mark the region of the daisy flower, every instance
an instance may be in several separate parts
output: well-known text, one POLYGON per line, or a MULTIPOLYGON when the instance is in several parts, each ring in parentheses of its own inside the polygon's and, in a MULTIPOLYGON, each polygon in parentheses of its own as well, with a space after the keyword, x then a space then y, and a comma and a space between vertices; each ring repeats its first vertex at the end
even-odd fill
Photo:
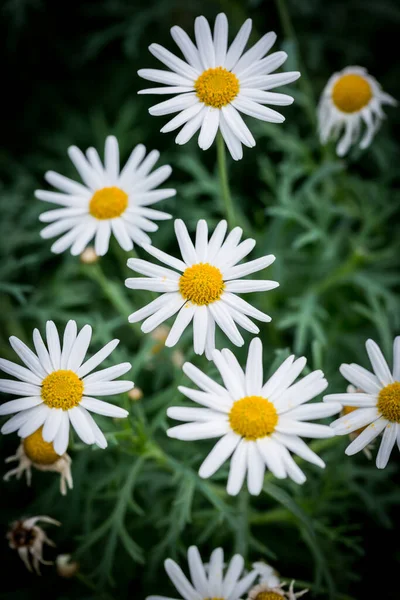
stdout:
POLYGON ((108 136, 105 143, 105 160, 103 165, 96 150, 90 147, 86 152, 86 157, 75 145, 69 148, 68 153, 82 180, 84 185, 50 170, 44 175, 47 182, 57 188, 59 192, 37 190, 34 195, 41 200, 57 204, 64 207, 42 213, 40 217, 41 222, 50 223, 41 232, 41 236, 46 239, 62 235, 50 248, 55 253, 61 253, 70 248, 71 254, 80 255, 93 238, 95 238, 95 253, 100 256, 105 255, 108 251, 111 232, 115 237, 122 248, 127 251, 132 250, 134 244, 152 243, 146 232, 154 232, 159 228, 153 221, 169 219, 171 215, 148 207, 158 202, 175 195, 175 189, 155 189, 170 176, 172 170, 169 165, 165 165, 150 173, 159 157, 159 152, 154 150, 145 158, 146 150, 143 145, 136 146, 122 170, 120 172, 119 149, 117 139, 113 136, 108 136))
POLYGON ((61 523, 47 516, 38 516, 19 520, 12 523, 11 527, 6 536, 9 542, 9 547, 16 550, 28 570, 32 573, 32 566, 37 575, 40 575, 40 563, 47 565, 53 564, 52 561, 47 561, 43 559, 43 546, 46 544, 54 547, 55 545, 47 536, 45 532, 41 527, 37 525, 38 521, 53 524, 59 526, 61 523))
POLYGON ((4 359, 0 359, 0 370, 17 378, 19 380, 0 379, 0 391, 19 396, 18 399, 7 402, 0 407, 0 415, 16 414, 3 425, 0 433, 7 434, 17 431, 21 438, 26 438, 43 426, 42 435, 44 442, 53 443, 55 452, 62 457, 68 447, 70 424, 84 443, 97 445, 104 449, 107 445, 106 439, 88 411, 116 418, 126 417, 129 413, 121 408, 97 399, 91 396, 105 396, 126 392, 134 387, 131 381, 113 381, 131 369, 130 363, 123 363, 92 373, 91 372, 107 358, 118 344, 119 340, 111 341, 87 361, 83 362, 91 340, 92 328, 86 324, 78 334, 76 321, 70 320, 65 328, 62 345, 54 322, 48 321, 46 325, 47 348, 37 328, 33 333, 33 341, 36 353, 31 350, 20 340, 12 335, 10 344, 27 368, 4 359))
POLYGON ((308 592, 307 588, 299 592, 294 592, 294 581, 292 581, 288 590, 282 588, 287 584, 280 581, 274 569, 265 563, 261 562, 253 563, 253 569, 260 575, 259 583, 250 590, 247 600, 280 600, 284 599, 289 600, 295 600, 308 592))
POLYGON ((310 423, 305 421, 326 417, 339 412, 341 405, 337 403, 329 404, 320 403, 304 404, 325 390, 327 383, 322 371, 315 371, 293 384, 306 365, 305 357, 295 360, 293 355, 286 359, 272 376, 263 385, 262 342, 256 338, 250 343, 246 367, 244 371, 231 350, 214 351, 212 358, 223 380, 223 387, 192 364, 184 363, 183 372, 199 387, 201 391, 181 386, 177 388, 191 400, 207 408, 169 407, 166 413, 169 417, 186 423, 167 430, 168 437, 189 441, 221 437, 204 461, 199 470, 200 477, 207 478, 213 475, 232 454, 227 490, 230 495, 237 495, 242 487, 247 471, 247 486, 252 495, 259 495, 263 486, 265 466, 279 479, 288 477, 301 485, 307 478, 293 459, 289 451, 322 468, 326 465, 304 442, 299 436, 311 438, 328 438, 334 435, 332 429, 325 425, 310 423))
POLYGON ((373 373, 356 364, 341 364, 340 373, 353 385, 363 391, 347 393, 331 394, 324 397, 327 402, 341 402, 343 405, 357 407, 357 410, 343 416, 330 424, 336 435, 347 435, 360 429, 364 428, 354 441, 346 448, 346 455, 353 455, 366 447, 383 431, 383 435, 376 461, 376 466, 381 469, 385 468, 396 440, 400 449, 400 335, 394 339, 393 350, 393 370, 392 373, 378 345, 370 338, 366 343, 366 348, 372 367, 373 373))
POLYGON ((267 33, 253 46, 244 53, 252 27, 251 19, 246 20, 228 49, 228 22, 225 14, 221 13, 216 17, 213 34, 205 17, 201 16, 195 19, 195 45, 187 34, 178 26, 172 27, 171 34, 185 60, 178 57, 158 44, 151 44, 148 50, 170 70, 142 69, 138 71, 139 77, 168 86, 140 90, 141 94, 163 94, 174 95, 172 99, 157 104, 148 110, 151 115, 159 116, 179 113, 162 128, 160 132, 171 132, 184 125, 174 141, 181 145, 187 143, 200 128, 198 142, 201 149, 206 150, 211 146, 219 129, 234 161, 243 157, 242 144, 249 147, 255 146, 254 137, 241 117, 240 113, 268 122, 281 123, 285 120, 281 114, 265 105, 289 106, 294 100, 291 96, 269 91, 292 82, 300 76, 300 72, 272 73, 286 62, 287 54, 281 50, 264 57, 274 44, 277 36, 274 32, 267 33))
POLYGON ((383 91, 380 85, 375 78, 368 74, 367 69, 357 66, 350 66, 331 76, 323 91, 318 108, 319 134, 321 143, 325 144, 330 139, 336 140, 340 137, 337 147, 337 154, 342 157, 348 152, 351 146, 359 142, 360 148, 364 149, 369 146, 384 117, 382 106, 387 104, 394 106, 398 103, 395 99, 383 91), (365 125, 365 131, 360 140, 361 125, 365 125))
POLYGON ((162 292, 162 295, 143 308, 130 315, 129 321, 133 323, 145 319, 141 328, 144 333, 150 332, 171 316, 179 313, 165 341, 165 346, 172 347, 177 343, 186 328, 193 319, 193 340, 195 353, 200 355, 206 352, 207 358, 211 358, 211 353, 215 346, 215 328, 217 324, 230 340, 237 346, 243 345, 244 341, 236 324, 253 333, 259 333, 259 328, 248 318, 250 316, 267 323, 272 319, 239 297, 236 293, 242 293, 271 290, 279 285, 276 281, 264 280, 242 280, 242 277, 266 268, 275 261, 275 257, 271 254, 243 264, 237 264, 252 251, 256 241, 250 238, 239 243, 243 232, 239 227, 234 228, 224 240, 227 229, 227 222, 221 220, 208 241, 208 228, 205 220, 198 221, 195 244, 191 241, 186 227, 182 220, 175 220, 175 231, 180 249, 182 260, 173 257, 151 246, 145 245, 144 250, 171 268, 161 267, 141 259, 129 259, 127 264, 133 270, 148 277, 141 278, 128 278, 125 283, 128 288, 162 292))
MULTIPOLYGON (((191 581, 189 581, 177 563, 170 559, 165 560, 165 569, 171 581, 183 600, 239 600, 250 588, 258 573, 253 571, 241 578, 244 567, 244 558, 237 554, 231 560, 224 576, 224 553, 221 547, 213 551, 208 565, 203 565, 197 546, 191 546, 188 551, 188 562, 191 581)), ((174 600, 168 597, 156 595, 158 596, 150 596, 145 600, 174 600)))
POLYGON ((73 482, 71 472, 71 457, 65 452, 61 457, 56 453, 52 443, 44 442, 41 427, 37 431, 22 440, 15 455, 8 457, 5 462, 18 461, 18 466, 5 474, 4 479, 6 481, 15 474, 18 480, 25 471, 27 483, 30 487, 32 474, 31 471, 32 467, 41 471, 47 471, 58 472, 60 475, 60 491, 62 495, 66 495, 67 491, 67 487, 73 489, 73 482))

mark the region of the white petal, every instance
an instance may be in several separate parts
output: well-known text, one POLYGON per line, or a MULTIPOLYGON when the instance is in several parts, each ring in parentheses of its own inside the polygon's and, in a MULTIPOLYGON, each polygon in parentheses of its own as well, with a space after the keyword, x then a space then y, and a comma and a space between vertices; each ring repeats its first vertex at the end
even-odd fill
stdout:
POLYGON ((40 396, 32 396, 30 397, 24 397, 12 400, 5 403, 0 406, 0 416, 6 415, 23 411, 36 406, 44 402, 40 396))
POLYGON ((304 405, 296 408, 287 413, 289 417, 298 420, 311 420, 325 418, 331 416, 340 412, 342 405, 339 403, 329 402, 331 403, 313 403, 304 405))
POLYGON ((264 291, 268 291, 274 289, 279 286, 278 282, 267 280, 232 280, 227 282, 225 287, 226 291, 230 292, 239 293, 247 293, 264 291))
POLYGON ((207 111, 207 107, 203 105, 201 111, 199 112, 184 125, 180 132, 175 139, 175 143, 179 145, 183 145, 187 143, 195 134, 200 128, 202 124, 205 115, 207 111))
POLYGON ((37 356, 20 340, 14 336, 10 336, 9 341, 11 346, 16 353, 29 369, 41 379, 46 376, 46 372, 40 362, 37 356))
POLYGON ((222 436, 230 431, 230 427, 227 421, 221 421, 202 423, 189 423, 176 426, 167 430, 168 437, 188 441, 204 439, 209 439, 222 436))
POLYGON ((191 80, 197 79, 198 74, 195 69, 158 44, 151 44, 149 47, 150 52, 164 64, 172 70, 180 75, 184 76, 191 80))
POLYGON ((97 172, 93 169, 80 149, 75 146, 68 147, 68 154, 71 160, 74 164, 82 179, 87 186, 93 191, 97 189, 102 186, 102 181, 100 177, 97 172))
POLYGON ((23 367, 17 364, 12 362, 5 359, 0 359, 0 370, 15 377, 24 382, 31 383, 37 385, 41 385, 42 379, 30 370, 23 367))
POLYGON ((105 382, 101 382, 89 383, 85 386, 84 390, 85 394, 102 396, 118 394, 126 392, 133 388, 133 383, 129 381, 119 381, 105 382))
POLYGON ((230 410, 232 406, 232 399, 228 396, 222 396, 215 394, 200 391, 185 387, 186 386, 178 386, 179 391, 194 402, 210 408, 217 411, 227 414, 230 410))
POLYGON ((286 72, 274 74, 251 77, 245 80, 246 88, 258 88, 262 90, 268 90, 285 85, 297 80, 300 76, 300 72, 286 72))
POLYGON ((247 461, 248 443, 242 439, 235 451, 231 459, 230 468, 227 486, 227 490, 228 494, 233 496, 237 495, 242 487, 245 478, 247 467, 247 461))
POLYGON ((168 85, 177 86, 185 86, 193 84, 194 78, 192 77, 183 76, 179 74, 167 71, 155 69, 142 69, 137 72, 139 76, 150 81, 161 83, 168 85))
POLYGON ((14 395, 29 396, 40 396, 41 391, 40 387, 34 384, 23 382, 5 379, 0 379, 0 392, 2 392, 14 395))
POLYGON ((275 391, 279 389, 281 385, 285 382, 286 378, 293 368, 294 354, 285 359, 279 367, 267 381, 264 385, 262 389, 262 396, 269 398, 275 391))
POLYGON ((237 400, 244 397, 245 395, 243 372, 238 372, 236 368, 232 369, 220 351, 214 350, 212 358, 220 373, 224 383, 231 396, 235 400, 237 400))
POLYGON ((255 318, 264 322, 270 322, 272 317, 260 311, 252 306, 247 302, 238 296, 234 294, 228 292, 224 292, 221 297, 221 302, 225 303, 229 306, 234 308, 240 312, 251 317, 255 318))
POLYGON ((95 235, 96 234, 98 225, 97 226, 98 220, 92 219, 86 222, 86 226, 84 229, 75 240, 71 247, 71 253, 73 256, 77 256, 81 254, 95 235))
POLYGON ((354 411, 341 417, 332 423, 331 425, 337 435, 341 435, 350 433, 371 423, 379 418, 380 414, 376 406, 371 408, 361 408, 354 411))
POLYGON ((209 584, 209 593, 213 598, 220 597, 222 593, 222 577, 224 561, 224 556, 222 548, 216 548, 212 553, 210 557, 209 566, 208 576, 209 584))
POLYGON ((370 394, 378 394, 381 389, 381 385, 376 377, 364 369, 363 369, 357 365, 351 364, 342 364, 339 369, 341 374, 351 383, 357 388, 359 388, 363 391, 370 394))
POLYGON ((387 363, 379 347, 373 340, 369 339, 366 343, 366 347, 368 354, 370 360, 375 374, 382 384, 385 386, 393 382, 393 378, 387 363))
POLYGON ((32 411, 29 417, 29 419, 22 424, 18 431, 18 435, 23 438, 27 437, 39 429, 44 423, 49 413, 50 408, 43 403, 31 409, 27 409, 32 411))
POLYGON ((188 564, 189 566, 191 579, 195 588, 202 596, 206 597, 208 592, 208 583, 206 574, 201 558, 198 548, 195 546, 191 546, 188 550, 188 564))
POLYGON ((95 443, 95 437, 93 432, 87 419, 85 414, 81 408, 78 406, 68 410, 68 415, 72 426, 81 440, 86 444, 91 445, 95 443))
POLYGON ((264 269, 271 265, 275 260, 275 255, 268 255, 243 264, 234 266, 224 270, 224 280, 238 279, 253 273, 264 269))
POLYGON ((175 271, 162 266, 155 265, 147 261, 140 259, 132 258, 127 260, 127 266, 134 271, 140 274, 150 277, 166 277, 173 280, 178 281, 180 274, 175 271))
POLYGON ((217 383, 205 374, 193 364, 186 362, 182 368, 183 372, 197 385, 202 389, 206 391, 221 397, 229 400, 230 396, 228 392, 224 387, 217 383))
POLYGON ((394 381, 400 381, 400 336, 397 336, 394 341, 393 346, 393 377, 394 381))
POLYGON ((241 56, 246 45, 251 31, 252 23, 252 19, 247 19, 242 26, 239 31, 229 49, 226 56, 224 67, 229 71, 233 69, 241 56))
POLYGON ((273 105, 284 106, 291 105, 294 101, 293 97, 285 94, 269 92, 261 90, 254 88, 241 88, 240 92, 240 96, 250 99, 261 104, 269 104, 273 105))
POLYGON ((181 111, 191 107, 199 102, 197 95, 193 91, 188 93, 184 93, 162 102, 157 104, 153 106, 149 109, 149 113, 153 116, 161 116, 181 111))
POLYGON ((126 362, 125 363, 121 363, 111 367, 106 368, 90 375, 89 375, 83 379, 84 384, 91 382, 106 381, 110 381, 115 379, 119 377, 127 372, 132 368, 130 363, 126 362))
POLYGON ((52 373, 53 369, 48 351, 44 343, 40 333, 38 329, 34 329, 33 334, 33 340, 35 348, 41 364, 43 368, 47 374, 52 373))
POLYGON ((343 405, 347 406, 366 407, 370 407, 375 406, 377 402, 377 398, 375 394, 353 393, 341 393, 339 394, 331 394, 327 395, 323 398, 325 402, 339 402, 343 405))
POLYGON ((173 347, 179 340, 181 336, 186 328, 190 323, 194 315, 196 308, 196 306, 188 302, 184 304, 184 305, 179 312, 164 344, 168 347, 173 347))
POLYGON ((289 435, 276 432, 272 434, 272 439, 276 440, 280 444, 286 446, 289 450, 305 460, 322 468, 324 468, 325 464, 324 462, 302 439, 295 435, 289 435))
POLYGON ((385 468, 387 464, 394 445, 396 441, 398 429, 398 425, 395 423, 388 423, 385 429, 383 434, 382 439, 376 460, 376 464, 377 468, 381 469, 385 468))
MULTIPOLYGON (((125 286, 131 289, 135 289, 151 291, 156 292, 166 293, 177 292, 179 287, 177 281, 168 280, 164 277, 153 277, 149 278, 129 278, 125 280, 125 286)), ((182 298, 182 302, 184 302, 184 298, 182 298)))
POLYGON ((92 357, 80 366, 77 372, 78 377, 82 378, 89 373, 104 361, 113 351, 119 343, 119 339, 114 339, 107 344, 92 357))
POLYGON ((195 18, 195 32, 196 42, 199 52, 200 57, 204 70, 215 67, 215 55, 213 42, 210 28, 207 20, 202 16, 195 18))
POLYGON ((188 233, 186 226, 181 219, 177 219, 174 223, 175 232, 180 249, 182 257, 186 264, 189 265, 195 264, 197 261, 197 255, 193 244, 188 233))
POLYGON ((164 564, 167 573, 173 584, 177 590, 185 600, 203 600, 199 593, 197 592, 189 582, 181 569, 175 562, 170 559, 167 559, 164 564))
POLYGON ((185 302, 180 293, 174 293, 168 295, 168 301, 152 315, 145 320, 142 324, 141 329, 144 333, 148 333, 152 331, 162 323, 173 315, 180 310, 185 302))
POLYGON ((243 156, 243 151, 242 146, 240 141, 227 123, 223 114, 221 112, 220 119, 220 130, 230 154, 235 161, 241 160, 243 156))
POLYGON ((217 419, 227 420, 227 415, 217 411, 204 408, 182 407, 168 407, 166 412, 168 417, 179 421, 204 422, 208 422, 217 419))
POLYGON ((247 481, 248 489, 251 495, 257 496, 261 493, 264 481, 264 475, 265 469, 264 462, 255 443, 253 442, 248 442, 247 459, 248 464, 247 469, 247 481))
POLYGON ((123 219, 119 218, 115 218, 111 220, 111 228, 113 233, 119 244, 123 250, 128 251, 132 250, 133 246, 132 240, 129 235, 124 223, 123 219))
POLYGON ((287 57, 286 52, 278 51, 261 60, 256 61, 243 70, 240 75, 240 79, 243 83, 243 85, 246 85, 246 81, 250 78, 258 76, 264 76, 269 74, 274 71, 281 66, 286 61, 287 57))
POLYGON ((244 560, 242 556, 236 553, 232 558, 229 564, 223 583, 223 591, 222 593, 224 598, 228 598, 233 592, 244 567, 244 560))
POLYGON ((262 344, 260 339, 256 338, 250 343, 246 367, 246 391, 249 396, 255 395, 257 396, 261 395, 261 391, 263 382, 262 344))
POLYGON ((12 417, 3 425, 1 429, 1 433, 5 435, 17 431, 24 423, 28 422, 40 407, 37 405, 30 408, 21 411, 12 417))
POLYGON ((66 452, 68 446, 69 440, 69 419, 67 411, 61 411, 62 415, 61 422, 55 439, 53 443, 53 447, 57 454, 62 455, 66 452))
POLYGON ((251 48, 243 55, 236 65, 234 70, 235 74, 240 75, 244 72, 243 71, 267 54, 267 52, 271 49, 275 42, 277 37, 275 33, 271 31, 266 34, 251 48))
POLYGON ((119 418, 124 418, 128 416, 128 411, 118 406, 102 401, 90 397, 84 396, 79 404, 86 409, 94 413, 110 417, 119 418))
POLYGON ((187 266, 184 262, 171 256, 164 252, 150 245, 143 245, 143 248, 150 254, 156 258, 160 261, 182 272, 186 270, 187 266))
POLYGON ((46 326, 46 335, 47 345, 49 352, 50 359, 54 370, 60 369, 61 353, 61 348, 60 341, 57 329, 53 321, 47 321, 46 326))
POLYGON ((203 105, 199 102, 192 106, 182 111, 164 125, 160 131, 163 133, 167 133, 173 131, 194 118, 203 108, 203 105))
POLYGON ((103 220, 98 223, 96 236, 95 239, 95 251, 98 256, 103 256, 107 253, 109 246, 109 241, 111 234, 111 228, 110 221, 106 220, 103 220))
POLYGON ((232 101, 232 105, 241 112, 249 116, 256 118, 260 120, 269 122, 274 123, 281 123, 285 121, 285 117, 276 111, 251 100, 247 98, 241 98, 237 97, 236 99, 232 101))
POLYGON ((214 34, 213 38, 215 53, 215 66, 223 66, 225 62, 228 40, 228 21, 226 15, 223 13, 221 13, 216 16, 214 27, 214 34))
POLYGON ((256 442, 258 449, 267 467, 276 478, 281 479, 286 478, 286 471, 283 460, 280 445, 277 441, 268 436, 266 437, 257 439, 256 442))
POLYGON ((43 427, 42 434, 43 440, 46 442, 53 442, 58 432, 62 419, 62 410, 54 408, 49 410, 47 417, 43 427))
POLYGON ((283 433, 292 434, 310 438, 321 439, 333 437, 335 432, 329 427, 324 425, 302 422, 297 422, 285 417, 280 417, 278 424, 276 427, 276 431, 283 433))
POLYGON ((251 148, 255 146, 256 144, 255 140, 249 129, 238 112, 233 105, 229 104, 221 108, 224 117, 226 122, 231 129, 235 134, 241 143, 251 148))
POLYGON ((66 369, 70 355, 71 351, 76 340, 77 332, 77 325, 74 320, 70 320, 67 324, 64 331, 62 350, 60 360, 60 369, 66 369))
POLYGON ((237 328, 229 312, 223 304, 219 302, 215 302, 209 305, 208 305, 211 313, 216 323, 222 330, 225 334, 235 345, 240 346, 244 345, 244 340, 237 328))
MULTIPOLYGON (((66 193, 85 198, 90 198, 93 192, 86 187, 81 184, 61 175, 57 173, 52 171, 45 172, 45 178, 48 183, 61 190, 66 193)), ((51 192, 47 192, 48 196, 51 192)), ((42 195, 42 199, 43 199, 43 192, 42 195)), ((53 196, 54 199, 54 193, 53 196)))
POLYGON ((198 50, 190 38, 184 30, 181 27, 175 26, 170 29, 171 35, 176 43, 180 49, 186 60, 195 70, 200 72, 203 70, 198 50))
POLYGON ((203 355, 205 348, 206 340, 208 324, 208 310, 207 306, 197 306, 194 312, 193 325, 193 342, 194 352, 199 355, 203 355))
POLYGON ((358 435, 354 441, 347 447, 345 453, 350 456, 355 454, 366 447, 369 443, 377 437, 388 424, 388 421, 382 417, 372 423, 358 435))
POLYGON ((199 146, 202 150, 206 150, 210 148, 215 139, 219 126, 219 120, 220 110, 212 107, 207 107, 204 115, 202 119, 202 123, 198 142, 199 146))
POLYGON ((222 245, 227 229, 227 220, 223 220, 219 222, 209 240, 206 258, 207 262, 213 263, 216 255, 217 255, 222 245))
POLYGON ((293 459, 288 451, 285 446, 281 446, 281 452, 287 474, 292 480, 301 485, 306 481, 306 477, 302 470, 298 466, 293 459))
POLYGON ((90 414, 82 407, 81 409, 85 414, 89 425, 91 429, 94 436, 95 442, 96 445, 103 449, 107 448, 107 441, 103 433, 94 420, 90 414))
POLYGON ((217 442, 202 464, 199 470, 199 476, 205 479, 211 477, 233 453, 241 438, 234 432, 230 431, 217 442))
POLYGON ((119 173, 119 149, 118 142, 115 136, 107 136, 105 144, 105 168, 109 177, 111 181, 116 181, 118 177, 119 173))
POLYGON ((83 361, 85 357, 90 344, 92 333, 92 329, 90 325, 85 325, 82 329, 77 336, 75 341, 72 347, 69 358, 67 364, 67 369, 77 372, 81 366, 83 361))

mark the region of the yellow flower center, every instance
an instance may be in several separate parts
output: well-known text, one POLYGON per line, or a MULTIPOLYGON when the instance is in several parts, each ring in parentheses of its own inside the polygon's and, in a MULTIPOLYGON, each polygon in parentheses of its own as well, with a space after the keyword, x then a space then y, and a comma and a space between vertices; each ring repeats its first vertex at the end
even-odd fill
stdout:
POLYGON ((197 305, 207 305, 219 299, 225 287, 222 274, 218 268, 207 263, 199 263, 187 268, 179 280, 179 289, 183 297, 197 305))
POLYGON ((347 113, 353 113, 359 111, 370 102, 372 95, 371 86, 365 78, 357 74, 347 74, 338 79, 333 88, 332 95, 332 99, 336 107, 341 111, 347 113))
POLYGON ((233 101, 239 92, 240 87, 238 77, 221 66, 215 68, 211 68, 205 71, 199 76, 194 85, 198 98, 205 104, 219 109, 233 101))
POLYGON ((243 437, 248 440, 255 440, 270 435, 274 431, 278 421, 278 415, 274 406, 268 399, 258 396, 247 396, 236 401, 231 408, 229 415, 229 420, 232 430, 243 437))
POLYGON ((380 392, 378 398, 378 402, 377 407, 380 412, 384 418, 392 422, 400 423, 400 382, 394 382, 384 387, 380 392))
POLYGON ((60 457, 54 450, 52 443, 45 442, 42 436, 42 427, 23 440, 23 446, 26 456, 34 463, 45 465, 49 465, 55 463, 60 457))
MULTIPOLYGON (((343 406, 341 413, 342 417, 354 411, 359 409, 358 407, 352 406, 343 406)), ((356 430, 350 434, 350 436, 354 436, 356 437, 368 426, 364 426, 356 430)))
POLYGON ((89 206, 89 211, 92 216, 99 220, 112 219, 120 216, 125 211, 128 206, 128 195, 123 191, 117 187, 106 187, 95 192, 90 201, 89 206))
POLYGON ((272 591, 263 591, 256 595, 255 600, 282 600, 283 596, 282 595, 272 591))
POLYGON ((83 383, 73 371, 69 370, 58 370, 51 373, 43 380, 41 394, 43 401, 47 406, 64 410, 68 410, 79 405, 82 398, 84 386, 83 383))

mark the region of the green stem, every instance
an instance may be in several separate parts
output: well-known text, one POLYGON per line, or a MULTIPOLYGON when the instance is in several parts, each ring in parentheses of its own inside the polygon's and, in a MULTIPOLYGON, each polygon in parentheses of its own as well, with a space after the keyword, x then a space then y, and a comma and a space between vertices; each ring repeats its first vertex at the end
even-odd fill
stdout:
POLYGON ((220 176, 221 190, 225 208, 225 212, 228 223, 231 228, 235 226, 236 222, 234 208, 230 191, 227 172, 226 159, 226 150, 224 141, 221 133, 219 131, 217 138, 217 153, 219 174, 220 176))
POLYGON ((286 39, 292 41, 295 47, 298 59, 299 70, 301 71, 301 77, 299 81, 299 85, 303 93, 306 100, 305 108, 311 123, 313 127, 316 126, 316 102, 313 89, 305 67, 301 57, 297 38, 286 3, 286 0, 275 0, 275 2, 281 23, 284 34, 286 39))

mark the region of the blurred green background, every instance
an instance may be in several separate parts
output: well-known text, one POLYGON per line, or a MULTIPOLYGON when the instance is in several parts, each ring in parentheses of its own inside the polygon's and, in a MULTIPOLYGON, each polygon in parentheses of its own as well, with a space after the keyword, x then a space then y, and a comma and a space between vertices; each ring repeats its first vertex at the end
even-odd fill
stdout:
MULTIPOLYGON (((270 29, 279 34, 275 49, 285 49, 289 55, 285 70, 300 69, 304 77, 283 91, 296 97, 294 105, 283 110, 287 121, 279 127, 247 119, 258 143, 239 163, 229 163, 230 182, 238 215, 247 235, 257 239, 254 257, 273 252, 278 258, 266 277, 280 281, 280 289, 252 300, 257 307, 272 314, 273 323, 260 326, 265 349, 266 372, 291 351, 308 356, 310 368, 322 368, 330 383, 329 392, 344 390, 345 383, 337 372, 341 361, 367 365, 364 341, 372 336, 391 361, 391 342, 400 329, 399 274, 400 261, 399 110, 387 107, 387 119, 367 153, 354 149, 345 160, 336 158, 332 147, 320 148, 315 130, 315 105, 330 74, 349 65, 364 65, 390 95, 400 99, 400 71, 395 47, 400 24, 400 4, 394 0, 305 0, 247 1, 105 0, 63 3, 40 0, 3 0, 0 10, 3 51, 2 71, 0 267, 0 355, 14 360, 6 338, 14 334, 29 343, 32 329, 53 318, 60 327, 70 318, 94 325, 93 351, 116 335, 123 340, 113 360, 133 362, 133 379, 144 392, 143 400, 131 406, 132 418, 122 442, 113 433, 123 426, 108 424, 110 448, 104 452, 72 446, 74 489, 66 498, 59 497, 57 476, 35 472, 31 489, 22 480, 1 484, 2 533, 9 522, 23 515, 48 514, 63 521, 62 529, 48 528, 60 552, 74 552, 81 565, 79 580, 62 580, 51 567, 43 567, 42 579, 29 574, 1 536, 2 574, 0 597, 17 600, 37 597, 143 599, 148 593, 174 595, 160 563, 169 555, 186 565, 185 548, 198 543, 204 556, 221 543, 228 555, 240 550, 248 561, 270 560, 283 576, 303 581, 311 586, 310 598, 399 598, 396 520, 400 498, 397 448, 387 469, 381 473, 361 454, 350 459, 344 455, 345 438, 316 444, 328 466, 324 473, 305 464, 308 480, 302 488, 289 482, 267 483, 265 492, 255 500, 243 493, 232 501, 224 492, 226 469, 205 485, 195 476, 208 442, 187 445, 166 439, 165 407, 182 402, 176 387, 185 380, 168 349, 157 352, 156 342, 127 325, 126 316, 145 302, 145 295, 133 295, 123 287, 127 254, 114 247, 100 265, 84 265, 68 254, 52 256, 49 242, 40 240, 38 216, 46 207, 33 197, 33 189, 44 187, 43 174, 48 168, 75 177, 65 152, 69 145, 94 146, 102 153, 105 137, 112 132, 119 138, 122 160, 138 142, 161 151, 161 161, 174 166, 170 184, 178 189, 177 197, 163 202, 159 207, 185 220, 192 231, 198 218, 206 218, 212 228, 223 215, 214 147, 204 154, 193 139, 184 149, 174 145, 173 135, 158 133, 165 120, 148 115, 147 108, 158 100, 135 95, 146 84, 135 74, 139 68, 160 66, 146 48, 154 41, 176 51, 168 30, 177 23, 192 35, 194 17, 203 14, 213 20, 218 12, 225 11, 233 34, 248 16, 254 19, 253 42, 270 29), (169 458, 156 455, 160 446, 169 458)), ((171 222, 165 222, 153 238, 155 245, 173 253, 175 245, 171 222)), ((15 453, 16 435, 0 439, 2 457, 15 453)), ((179 346, 186 360, 193 359, 187 334, 179 346)), ((195 362, 213 373, 204 359, 195 362)), ((236 352, 243 361, 245 349, 236 352)))

